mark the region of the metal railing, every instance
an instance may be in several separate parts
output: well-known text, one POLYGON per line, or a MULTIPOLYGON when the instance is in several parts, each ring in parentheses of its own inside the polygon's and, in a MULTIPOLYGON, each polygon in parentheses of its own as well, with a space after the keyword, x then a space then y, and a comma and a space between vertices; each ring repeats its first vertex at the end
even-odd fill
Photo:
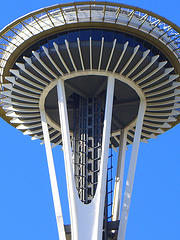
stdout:
POLYGON ((98 22, 111 23, 138 29, 139 31, 143 31, 151 35, 167 46, 173 51, 175 56, 180 60, 180 28, 166 19, 156 14, 139 8, 122 4, 103 2, 77 2, 79 3, 59 4, 54 6, 41 9, 30 13, 16 20, 4 28, 0 33, 0 76, 2 76, 5 65, 12 53, 24 42, 33 36, 37 35, 44 31, 67 24, 87 22, 98 22))

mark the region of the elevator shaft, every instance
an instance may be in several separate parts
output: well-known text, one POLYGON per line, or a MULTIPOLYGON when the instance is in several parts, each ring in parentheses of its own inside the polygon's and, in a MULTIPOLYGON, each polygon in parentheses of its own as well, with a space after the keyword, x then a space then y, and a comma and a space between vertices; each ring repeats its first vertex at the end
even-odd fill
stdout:
POLYGON ((76 187, 79 195, 80 200, 85 204, 90 203, 94 196, 96 191, 98 179, 98 175, 101 155, 101 146, 102 130, 103 114, 101 110, 102 100, 100 97, 92 97, 86 98, 79 96, 75 96, 74 100, 76 101, 74 112, 74 120, 73 143, 74 167, 74 171, 76 187))

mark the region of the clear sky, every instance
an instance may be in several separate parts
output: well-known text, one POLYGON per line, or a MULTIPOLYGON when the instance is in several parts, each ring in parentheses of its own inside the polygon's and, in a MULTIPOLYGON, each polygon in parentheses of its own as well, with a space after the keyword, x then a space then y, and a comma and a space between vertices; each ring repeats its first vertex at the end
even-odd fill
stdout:
MULTIPOLYGON (((30 136, 25 136, 18 130, 9 125, 0 118, 0 240, 8 240, 12 239, 17 240, 58 240, 58 237, 52 199, 44 146, 41 146, 39 141, 31 141, 30 136)), ((136 173, 132 199, 129 216, 126 239, 131 240, 180 240, 180 123, 179 125, 146 144, 141 144, 136 173)), ((59 3, 63 3, 68 1, 43 0, 39 1, 35 0, 26 1, 20 0, 10 0, 6 1, 1 1, 0 22, 0 30, 12 21, 19 17, 37 9, 59 3)), ((156 13, 172 21, 176 24, 180 26, 180 0, 168 0, 124 0, 122 3, 140 7, 156 13)), ((58 146, 53 151, 55 159, 55 163, 59 185, 60 194, 64 211, 64 219, 65 223, 70 222, 67 213, 67 202, 64 185, 65 178, 64 176, 62 152, 58 146)))

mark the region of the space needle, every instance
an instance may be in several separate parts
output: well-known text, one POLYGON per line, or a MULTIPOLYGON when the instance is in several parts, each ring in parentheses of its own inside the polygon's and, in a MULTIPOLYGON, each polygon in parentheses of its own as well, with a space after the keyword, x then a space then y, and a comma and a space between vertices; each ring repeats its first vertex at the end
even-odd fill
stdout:
POLYGON ((45 146, 58 232, 60 240, 124 240, 125 237, 139 147, 140 142, 146 142, 178 124, 180 120, 180 28, 168 20, 158 15, 140 8, 122 4, 107 2, 95 2, 91 1, 55 5, 32 12, 16 20, 0 31, 0 70, 1 96, 0 115, 3 119, 26 135, 30 135, 34 139, 39 139, 45 146), (62 210, 52 151, 52 147, 59 146, 63 149, 67 187, 70 216, 70 225, 64 226, 62 210), (132 145, 131 155, 126 180, 124 174, 127 146, 132 145), (115 163, 112 158, 113 151, 118 151, 118 158, 115 163), (114 185, 112 171, 114 166, 117 170, 114 185), (123 181, 126 185, 123 193, 123 181))

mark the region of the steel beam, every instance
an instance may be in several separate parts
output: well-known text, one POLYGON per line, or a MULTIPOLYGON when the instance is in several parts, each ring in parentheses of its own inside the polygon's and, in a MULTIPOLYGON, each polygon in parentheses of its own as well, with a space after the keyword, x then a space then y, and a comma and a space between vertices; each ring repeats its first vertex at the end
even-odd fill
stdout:
POLYGON ((53 158, 52 150, 50 142, 48 127, 46 119, 45 111, 41 110, 40 109, 42 127, 43 131, 44 140, 46 152, 48 166, 50 179, 51 186, 53 199, 55 211, 57 225, 58 229, 59 239, 62 240, 66 240, 66 238, 64 226, 62 211, 60 200, 58 187, 57 182, 56 175, 53 158))
POLYGON ((118 233, 118 240, 124 240, 125 238, 126 229, 128 216, 131 198, 133 186, 135 172, 137 159, 140 141, 142 128, 143 124, 144 115, 145 113, 146 105, 145 101, 141 101, 140 103, 136 125, 135 134, 133 142, 132 149, 131 157, 129 167, 128 174, 126 182, 126 186, 125 190, 123 203, 122 207, 122 211, 120 219, 120 223, 118 233))

